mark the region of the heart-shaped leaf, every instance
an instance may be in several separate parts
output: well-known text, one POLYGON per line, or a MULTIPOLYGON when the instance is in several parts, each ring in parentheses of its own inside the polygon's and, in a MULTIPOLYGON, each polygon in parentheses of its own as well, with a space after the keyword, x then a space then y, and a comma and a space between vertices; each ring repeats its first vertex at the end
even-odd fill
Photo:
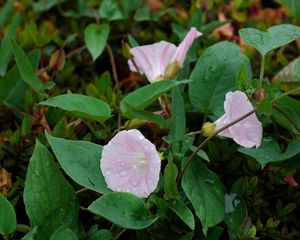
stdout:
POLYGON ((94 62, 99 56, 100 56, 104 49, 109 35, 110 30, 109 25, 105 24, 98 25, 96 24, 90 24, 85 28, 84 33, 84 37, 85 43, 87 48, 91 54, 94 62))
POLYGON ((102 146, 88 142, 84 141, 68 140, 61 138, 57 138, 50 135, 47 132, 46 135, 47 139, 57 159, 65 172, 76 182, 82 186, 97 192, 104 193, 110 192, 106 186, 104 179, 100 170, 100 157, 101 159, 102 146))
POLYGON ((256 49, 260 52, 263 57, 270 51, 287 44, 295 40, 300 37, 300 27, 289 24, 282 24, 268 28, 266 32, 265 31, 261 31, 257 29, 251 28, 244 28, 239 31, 240 36, 250 45, 256 49))

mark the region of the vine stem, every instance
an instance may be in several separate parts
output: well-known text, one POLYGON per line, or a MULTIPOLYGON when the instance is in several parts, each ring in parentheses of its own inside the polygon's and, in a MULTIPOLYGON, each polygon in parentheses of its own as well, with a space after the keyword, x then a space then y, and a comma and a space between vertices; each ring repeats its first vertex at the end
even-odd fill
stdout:
POLYGON ((176 182, 177 186, 180 184, 182 177, 188 166, 196 154, 213 138, 221 132, 231 126, 241 121, 257 111, 254 108, 253 110, 249 112, 235 120, 219 129, 212 135, 208 137, 202 142, 200 144, 197 148, 190 156, 185 162, 179 175, 176 182))

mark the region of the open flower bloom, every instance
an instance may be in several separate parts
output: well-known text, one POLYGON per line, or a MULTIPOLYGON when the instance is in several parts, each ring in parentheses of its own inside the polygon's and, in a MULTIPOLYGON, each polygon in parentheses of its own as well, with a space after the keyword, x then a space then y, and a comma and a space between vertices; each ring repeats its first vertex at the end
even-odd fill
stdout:
MULTIPOLYGON (((217 134, 221 136, 233 138, 234 141, 243 147, 250 148, 254 146, 259 147, 261 143, 262 135, 263 130, 262 125, 254 113, 230 127, 217 134)), ((225 114, 222 116, 215 122, 217 130, 253 110, 254 109, 252 105, 246 95, 246 94, 240 91, 233 92, 228 92, 225 99, 224 106, 225 114)))
POLYGON ((127 192, 131 193, 139 197, 144 198, 148 197, 155 189, 158 183, 161 163, 160 157, 154 144, 153 144, 142 135, 140 131, 134 129, 130 130, 124 130, 115 135, 108 144, 103 147, 102 156, 100 163, 101 170, 107 184, 108 188, 114 191, 127 192))
POLYGON ((147 79, 151 82, 161 79, 168 79, 177 74, 171 74, 171 76, 165 76, 165 72, 168 67, 169 73, 172 68, 174 73, 177 73, 182 66, 187 53, 187 52, 195 39, 203 34, 199 32, 193 26, 178 47, 171 43, 165 41, 161 41, 153 44, 135 47, 130 49, 130 52, 133 57, 136 67, 131 60, 128 61, 131 71, 138 71, 146 75, 147 79))

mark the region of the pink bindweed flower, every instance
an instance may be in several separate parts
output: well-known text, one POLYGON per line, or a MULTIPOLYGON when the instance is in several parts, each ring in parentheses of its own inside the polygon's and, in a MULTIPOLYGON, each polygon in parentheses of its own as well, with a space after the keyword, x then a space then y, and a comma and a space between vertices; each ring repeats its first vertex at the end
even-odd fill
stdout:
POLYGON ((147 198, 155 189, 159 180, 161 161, 158 153, 154 144, 153 144, 143 136, 139 130, 134 129, 130 130, 124 130, 115 135, 109 142, 108 144, 103 147, 102 156, 100 163, 100 167, 108 187, 109 188, 114 191, 127 192, 131 193, 141 198, 147 198))
MULTIPOLYGON (((217 134, 221 136, 233 138, 234 141, 243 147, 250 148, 254 146, 259 147, 261 143, 262 135, 263 130, 262 125, 254 113, 230 127, 217 134)), ((229 123, 235 120, 249 112, 254 109, 252 105, 244 92, 238 91, 233 92, 228 92, 225 99, 224 106, 225 114, 222 116, 215 122, 217 130, 229 123)))
MULTIPOLYGON (((181 68, 185 59, 187 52, 195 39, 202 35, 202 33, 197 31, 193 26, 178 47, 171 43, 165 41, 161 41, 153 44, 135 47, 130 49, 130 52, 136 65, 136 67, 131 60, 128 61, 131 71, 137 72, 138 71, 146 75, 147 79, 151 82, 162 79, 169 79, 170 77, 165 74, 167 69, 173 68, 174 72, 178 72, 179 68, 181 68)), ((171 77, 174 77, 175 73, 171 77)))

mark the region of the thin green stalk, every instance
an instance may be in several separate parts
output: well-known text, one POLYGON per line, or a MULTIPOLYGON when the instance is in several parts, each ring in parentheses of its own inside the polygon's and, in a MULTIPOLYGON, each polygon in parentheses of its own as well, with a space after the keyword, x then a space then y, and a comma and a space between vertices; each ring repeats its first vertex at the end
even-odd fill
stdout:
POLYGON ((265 56, 262 56, 261 66, 259 78, 259 89, 258 87, 259 91, 262 87, 263 85, 263 80, 265 65, 265 56))
POLYGON ((120 239, 118 238, 128 229, 124 229, 120 231, 114 238, 114 240, 120 239))
POLYGON ((293 93, 294 92, 299 91, 300 89, 300 87, 297 88, 289 90, 278 96, 274 98, 271 102, 272 103, 276 102, 278 100, 283 97, 293 93))

